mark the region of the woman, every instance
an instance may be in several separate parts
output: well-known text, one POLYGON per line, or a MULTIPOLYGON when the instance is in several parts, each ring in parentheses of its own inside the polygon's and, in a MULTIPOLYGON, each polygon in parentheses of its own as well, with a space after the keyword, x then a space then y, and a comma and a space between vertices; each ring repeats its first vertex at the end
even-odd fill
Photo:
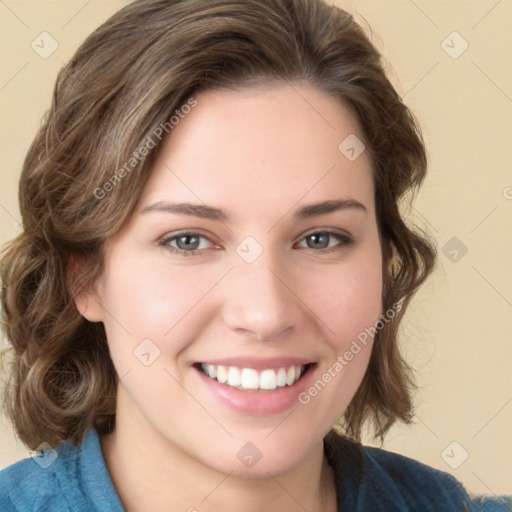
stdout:
POLYGON ((453 477, 401 456, 359 444, 364 424, 370 424, 381 440, 396 421, 411 422, 413 384, 409 369, 398 351, 396 333, 411 298, 433 269, 436 254, 430 242, 404 223, 397 203, 421 184, 426 172, 425 148, 416 122, 385 76, 379 54, 349 14, 318 0, 175 1, 139 0, 122 9, 89 37, 59 74, 51 110, 27 155, 19 187, 24 232, 8 246, 1 261, 6 335, 12 345, 5 408, 21 441, 42 455, 18 463, 0 473, 0 510, 202 511, 215 510, 474 510, 479 506, 453 477))

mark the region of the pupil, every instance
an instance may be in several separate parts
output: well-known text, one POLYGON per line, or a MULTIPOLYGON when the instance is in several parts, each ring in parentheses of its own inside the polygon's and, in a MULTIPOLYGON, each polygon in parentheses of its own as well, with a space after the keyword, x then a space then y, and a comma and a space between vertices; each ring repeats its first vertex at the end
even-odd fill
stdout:
MULTIPOLYGON (((192 242, 193 245, 197 245, 197 241, 198 237, 186 235, 182 236, 178 239, 178 245, 182 245, 186 246, 183 248, 190 248, 189 244, 191 239, 194 240, 195 238, 195 242, 192 242), (187 241, 183 244, 180 244, 180 240, 181 242, 182 240, 186 240, 187 241)), ((184 247, 179 247, 182 248, 184 247)))
MULTIPOLYGON (((317 243, 318 245, 319 239, 319 238, 323 237, 324 238, 324 242, 326 241, 327 235, 325 234, 313 234, 315 235, 311 235, 311 237, 314 241, 315 246, 317 243)), ((323 244, 325 245, 325 243, 323 244)), ((322 248, 324 248, 323 246, 322 248)), ((321 242, 320 243, 321 245, 321 242)))

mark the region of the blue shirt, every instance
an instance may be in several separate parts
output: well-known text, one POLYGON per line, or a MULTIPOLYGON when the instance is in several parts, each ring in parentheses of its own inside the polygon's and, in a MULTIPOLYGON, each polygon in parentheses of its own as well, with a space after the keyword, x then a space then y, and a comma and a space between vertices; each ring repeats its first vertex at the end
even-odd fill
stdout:
MULTIPOLYGON (((503 512, 510 511, 512 500, 475 498, 471 499, 458 481, 450 475, 403 456, 372 447, 366 447, 331 433, 324 440, 325 453, 333 469, 336 481, 339 510, 353 512, 366 511, 462 512, 468 511, 503 512)), ((54 450, 48 450, 38 457, 23 459, 0 472, 0 512, 125 512, 112 482, 104 460, 98 435, 95 430, 90 430, 81 444, 76 447, 69 443, 63 443, 54 450)))

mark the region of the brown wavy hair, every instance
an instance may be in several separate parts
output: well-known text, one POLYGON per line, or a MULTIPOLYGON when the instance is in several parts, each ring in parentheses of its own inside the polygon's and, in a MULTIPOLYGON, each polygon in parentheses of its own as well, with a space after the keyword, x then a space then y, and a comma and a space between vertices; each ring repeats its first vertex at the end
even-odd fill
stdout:
POLYGON ((395 421, 411 422, 413 374, 399 352, 396 332, 412 296, 434 267, 436 251, 426 235, 405 223, 400 207, 403 200, 412 197, 426 175, 427 157, 418 123, 387 78, 382 57, 352 15, 321 0, 150 0, 137 0, 119 11, 90 35, 58 74, 51 106, 25 158, 19 186, 19 201, 23 227, 22 233, 4 248, 1 263, 3 326, 10 347, 2 353, 5 378, 3 407, 19 438, 32 450, 44 440, 54 446, 65 440, 78 444, 92 426, 102 433, 111 431, 115 425, 117 376, 109 354, 103 323, 89 323, 77 310, 73 297, 103 272, 105 241, 114 235, 129 218, 150 173, 158 148, 148 151, 119 183, 112 180, 118 171, 187 100, 202 91, 221 88, 236 89, 259 84, 309 84, 343 102, 357 115, 373 162, 376 209, 383 250, 383 311, 400 302, 402 310, 377 333, 367 373, 339 423, 345 435, 358 440, 367 421, 381 440, 395 421), (397 249, 390 265, 392 244, 397 249), (103 198, 106 183, 113 183, 103 198))

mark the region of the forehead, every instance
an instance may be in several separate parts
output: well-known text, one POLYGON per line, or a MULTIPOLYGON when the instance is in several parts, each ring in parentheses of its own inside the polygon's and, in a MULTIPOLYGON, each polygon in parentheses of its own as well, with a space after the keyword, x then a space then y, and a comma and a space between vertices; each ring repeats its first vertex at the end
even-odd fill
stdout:
POLYGON ((358 120, 342 102, 310 86, 285 85, 262 88, 248 88, 237 91, 226 90, 208 91, 194 96, 198 104, 186 114, 163 142, 140 201, 142 206, 159 201, 191 201, 219 205, 240 214, 254 215, 256 208, 263 217, 273 209, 284 210, 298 203, 329 199, 350 198, 372 203, 373 193, 372 169, 369 154, 364 150, 357 159, 347 158, 346 139, 359 152, 363 146, 364 137, 358 120))

